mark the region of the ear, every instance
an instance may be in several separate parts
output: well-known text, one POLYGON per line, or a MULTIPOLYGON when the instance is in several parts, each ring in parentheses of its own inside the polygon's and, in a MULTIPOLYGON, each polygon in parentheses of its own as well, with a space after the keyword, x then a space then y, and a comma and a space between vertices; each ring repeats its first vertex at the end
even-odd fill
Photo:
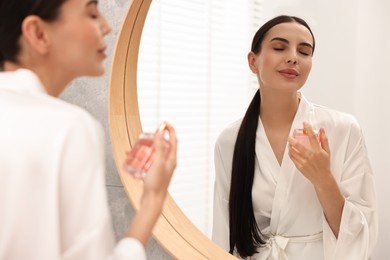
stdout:
POLYGON ((256 62, 256 54, 252 52, 249 52, 247 57, 248 61, 248 64, 250 68, 253 73, 257 74, 258 70, 256 62))
POLYGON ((49 45, 50 45, 46 24, 40 17, 34 15, 30 15, 23 20, 22 27, 22 35, 27 43, 31 46, 30 47, 38 53, 43 55, 47 53, 49 45))

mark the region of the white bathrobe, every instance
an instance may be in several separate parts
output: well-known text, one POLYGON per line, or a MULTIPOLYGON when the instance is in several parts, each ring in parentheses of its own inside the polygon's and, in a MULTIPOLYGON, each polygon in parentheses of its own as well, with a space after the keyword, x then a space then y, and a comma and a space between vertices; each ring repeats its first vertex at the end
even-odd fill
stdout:
POLYGON ((14 72, 0 72, 0 250, 0 260, 53 260, 146 259, 145 250, 139 241, 129 238, 123 239, 115 246, 114 235, 107 201, 105 178, 104 134, 101 125, 85 111, 80 108, 48 95, 37 76, 28 70, 21 69, 14 72))
MULTIPOLYGON (((270 237, 264 247, 258 249, 258 253, 250 259, 291 260, 367 260, 372 252, 376 242, 378 229, 376 194, 373 176, 361 130, 357 122, 352 116, 324 107, 312 104, 301 95, 301 100, 290 131, 290 137, 295 128, 302 128, 303 121, 310 121, 315 129, 324 128, 329 141, 331 154, 331 170, 346 200, 343 210, 341 224, 338 239, 333 234, 325 218, 313 186, 297 169, 288 155, 288 149, 287 144, 281 166, 277 160, 265 133, 260 117, 256 137, 256 146, 255 175, 252 190, 252 198, 255 218, 262 233, 270 237)), ((218 138, 215 148, 215 164, 216 174, 214 200, 213 240, 224 249, 229 250, 229 224, 228 205, 233 154, 236 137, 242 120, 234 123, 223 131, 218 138)))

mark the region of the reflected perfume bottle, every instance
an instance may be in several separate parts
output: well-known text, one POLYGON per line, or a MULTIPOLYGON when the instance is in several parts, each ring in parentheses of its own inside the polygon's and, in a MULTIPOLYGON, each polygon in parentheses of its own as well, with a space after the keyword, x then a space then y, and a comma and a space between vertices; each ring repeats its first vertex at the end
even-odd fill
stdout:
MULTIPOLYGON (((154 143, 155 133, 141 133, 138 139, 128 155, 128 157, 124 169, 132 175, 133 177, 141 179, 145 177, 147 171, 150 167, 153 161, 154 155, 154 143)), ((164 122, 157 128, 156 132, 164 131, 166 126, 164 122)))
MULTIPOLYGON (((304 144, 306 147, 310 147, 310 142, 308 134, 306 130, 304 129, 294 129, 293 134, 293 138, 297 139, 300 143, 304 144)), ((315 131, 316 136, 318 141, 319 141, 319 132, 317 131, 315 131)))
MULTIPOLYGON (((304 144, 306 147, 310 147, 310 142, 308 134, 306 130, 307 129, 298 128, 293 130, 293 138, 297 139, 300 143, 304 144)), ((310 104, 310 109, 308 117, 308 122, 312 127, 315 134, 318 142, 320 142, 319 138, 319 131, 317 130, 315 130, 317 126, 315 118, 314 109, 314 108, 313 104, 310 104)))

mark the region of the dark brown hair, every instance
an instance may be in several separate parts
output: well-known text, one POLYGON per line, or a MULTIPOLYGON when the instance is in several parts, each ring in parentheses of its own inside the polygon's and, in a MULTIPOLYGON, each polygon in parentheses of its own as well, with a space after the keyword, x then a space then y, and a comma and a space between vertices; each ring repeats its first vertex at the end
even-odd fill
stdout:
POLYGON ((58 18, 60 6, 67 0, 0 0, 0 68, 2 68, 4 61, 17 62, 17 57, 20 51, 19 40, 21 33, 21 27, 24 19, 30 15, 35 15, 46 21, 52 21, 58 18))
MULTIPOLYGON (((258 90, 252 100, 241 123, 235 145, 232 166, 232 173, 229 200, 229 219, 230 253, 236 252, 243 258, 250 256, 256 253, 258 248, 266 243, 265 239, 258 226, 254 214, 252 200, 252 189, 254 176, 256 132, 257 131, 261 100, 260 91, 258 90)), ((313 53, 315 44, 314 36, 310 28, 306 22, 300 18, 292 16, 281 15, 274 18, 265 23, 255 34, 252 43, 251 51, 256 54, 260 53, 262 42, 266 34, 270 29, 279 24, 284 23, 296 22, 306 27, 310 32, 313 37, 313 53)))

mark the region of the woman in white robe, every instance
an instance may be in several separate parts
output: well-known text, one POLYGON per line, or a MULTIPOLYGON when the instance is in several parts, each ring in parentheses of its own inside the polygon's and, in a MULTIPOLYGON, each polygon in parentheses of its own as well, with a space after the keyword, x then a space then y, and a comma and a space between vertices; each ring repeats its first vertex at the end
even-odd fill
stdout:
POLYGON ((250 68, 258 77, 260 87, 253 100, 244 119, 233 123, 220 134, 215 147, 215 166, 216 172, 214 204, 213 239, 217 244, 241 258, 255 259, 322 260, 368 260, 376 243, 377 231, 377 212, 375 188, 373 177, 360 127, 352 116, 310 103, 299 91, 305 82, 311 68, 311 60, 314 49, 314 38, 307 24, 297 17, 279 16, 265 24, 255 36, 248 58, 250 68), (311 144, 304 144, 292 137, 294 130, 303 126, 311 144), (252 124, 251 127, 243 128, 243 124, 252 124), (237 144, 241 139, 244 145, 237 144), (317 136, 313 130, 319 130, 317 136))
POLYGON ((174 129, 167 123, 167 130, 170 136, 169 146, 163 138, 163 133, 159 133, 155 139, 155 159, 144 181, 144 191, 141 201, 141 207, 134 217, 124 237, 116 246, 107 199, 105 180, 104 132, 101 126, 89 113, 73 105, 56 98, 71 80, 84 75, 92 76, 101 75, 104 71, 105 46, 104 37, 111 29, 97 7, 97 1, 83 0, 0 0, 0 7, 0 110, 0 259, 74 260, 123 259, 146 259, 145 246, 162 209, 168 186, 176 164, 176 139, 174 129))

